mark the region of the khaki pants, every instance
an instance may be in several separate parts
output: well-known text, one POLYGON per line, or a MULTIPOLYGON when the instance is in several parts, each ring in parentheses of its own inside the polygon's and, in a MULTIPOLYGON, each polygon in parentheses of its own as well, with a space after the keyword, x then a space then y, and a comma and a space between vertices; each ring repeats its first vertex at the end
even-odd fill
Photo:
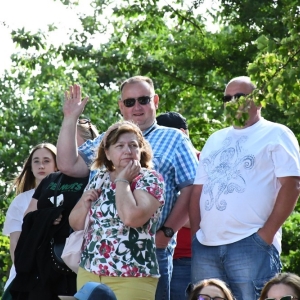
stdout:
POLYGON ((90 282, 97 282, 105 284, 112 289, 116 296, 118 300, 155 300, 155 294, 158 281, 158 278, 148 277, 120 277, 102 276, 96 275, 87 271, 80 267, 77 276, 77 290, 79 290, 85 283, 90 282))

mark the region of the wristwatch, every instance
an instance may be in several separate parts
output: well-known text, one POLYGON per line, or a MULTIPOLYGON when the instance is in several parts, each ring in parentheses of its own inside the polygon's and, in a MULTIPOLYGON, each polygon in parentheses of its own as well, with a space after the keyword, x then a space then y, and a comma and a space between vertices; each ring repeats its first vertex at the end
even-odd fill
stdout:
POLYGON ((161 229, 164 233, 165 236, 170 238, 174 236, 174 234, 175 234, 173 229, 169 227, 163 226, 162 225, 161 229))

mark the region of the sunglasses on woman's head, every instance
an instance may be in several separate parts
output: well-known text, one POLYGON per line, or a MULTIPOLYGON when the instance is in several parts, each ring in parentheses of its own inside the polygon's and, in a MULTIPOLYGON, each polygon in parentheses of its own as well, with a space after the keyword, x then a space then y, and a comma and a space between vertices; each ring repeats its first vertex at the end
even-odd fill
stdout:
POLYGON ((240 97, 244 97, 249 95, 247 94, 241 93, 237 93, 233 95, 227 95, 223 96, 223 102, 230 102, 232 100, 239 99, 240 97))
POLYGON ((287 296, 284 296, 280 298, 267 298, 264 300, 291 300, 298 299, 298 297, 293 296, 289 295, 285 295, 287 296))
POLYGON ((137 100, 139 104, 144 105, 148 104, 154 96, 155 95, 151 96, 143 96, 136 98, 128 98, 124 100, 121 101, 123 102, 125 107, 133 107, 135 105, 136 101, 137 100))
POLYGON ((197 300, 226 300, 226 299, 222 297, 217 297, 219 296, 215 297, 210 297, 209 295, 203 294, 198 294, 198 296, 197 300))

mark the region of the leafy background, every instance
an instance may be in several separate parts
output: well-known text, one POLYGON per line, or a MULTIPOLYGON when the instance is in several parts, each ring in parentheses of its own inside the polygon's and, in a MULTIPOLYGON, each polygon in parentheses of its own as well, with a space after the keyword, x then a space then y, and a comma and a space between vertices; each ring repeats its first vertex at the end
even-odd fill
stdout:
MULTIPOLYGON (((211 133, 226 126, 221 99, 225 85, 233 76, 248 75, 256 83, 259 91, 255 98, 264 105, 263 115, 267 119, 284 124, 291 128, 299 140, 299 94, 300 10, 298 0, 272 0, 268 1, 254 0, 220 0, 207 12, 218 26, 218 30, 213 32, 206 27, 206 15, 198 12, 204 0, 186 1, 92 0, 93 13, 89 15, 82 14, 78 15, 83 30, 73 29, 65 43, 55 47, 49 40, 49 35, 58 29, 52 23, 46 31, 29 32, 22 28, 11 30, 11 38, 20 49, 11 55, 12 66, 0 79, 0 191, 0 229, 2 229, 6 211, 14 195, 11 183, 29 152, 31 147, 43 141, 56 142, 62 118, 61 108, 64 91, 74 82, 83 86, 83 93, 91 97, 84 113, 102 131, 121 116, 116 104, 119 84, 126 78, 138 74, 147 75, 154 79, 156 90, 160 97, 159 113, 174 110, 187 117, 193 144, 200 150, 211 133), (100 33, 111 33, 108 39, 95 39, 100 33)), ((298 204, 295 210, 283 226, 283 251, 281 256, 284 270, 300 274, 299 232, 300 208, 298 204)), ((0 292, 6 280, 11 263, 9 255, 9 238, 0 235, 0 292)), ((71 7, 78 5, 77 1, 61 0, 64 5, 71 7)))

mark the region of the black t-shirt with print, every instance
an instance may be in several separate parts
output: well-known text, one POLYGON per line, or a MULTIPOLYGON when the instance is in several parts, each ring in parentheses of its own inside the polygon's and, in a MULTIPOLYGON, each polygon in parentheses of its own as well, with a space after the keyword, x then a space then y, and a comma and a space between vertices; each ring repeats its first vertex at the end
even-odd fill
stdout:
POLYGON ((54 200, 55 190, 60 177, 62 176, 60 183, 58 185, 58 189, 56 193, 56 206, 61 206, 64 208, 62 221, 61 222, 65 224, 59 231, 58 237, 65 237, 69 236, 70 232, 70 228, 68 220, 69 214, 80 198, 88 182, 88 176, 83 178, 77 178, 68 176, 60 172, 56 172, 50 174, 41 181, 34 194, 33 198, 38 200, 37 205, 38 210, 53 207, 55 202, 54 200))

